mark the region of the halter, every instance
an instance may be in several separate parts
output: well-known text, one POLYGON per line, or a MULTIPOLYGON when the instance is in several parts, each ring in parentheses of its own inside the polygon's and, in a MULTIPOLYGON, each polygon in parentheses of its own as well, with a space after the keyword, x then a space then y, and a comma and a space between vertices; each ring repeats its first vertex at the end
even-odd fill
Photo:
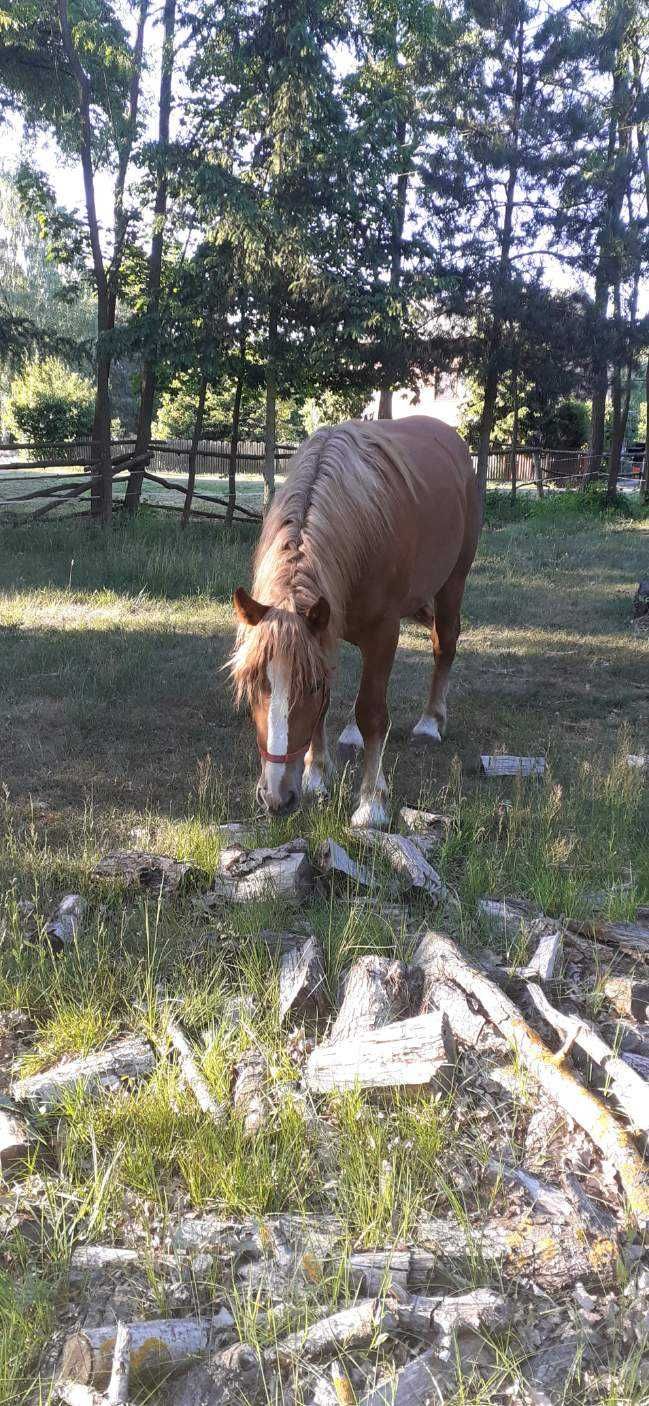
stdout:
POLYGON ((289 764, 294 762, 306 754, 311 744, 312 738, 329 702, 330 691, 325 679, 321 686, 323 695, 321 705, 309 738, 303 745, 291 752, 281 755, 268 753, 258 742, 258 748, 260 755, 264 761, 272 763, 289 764))

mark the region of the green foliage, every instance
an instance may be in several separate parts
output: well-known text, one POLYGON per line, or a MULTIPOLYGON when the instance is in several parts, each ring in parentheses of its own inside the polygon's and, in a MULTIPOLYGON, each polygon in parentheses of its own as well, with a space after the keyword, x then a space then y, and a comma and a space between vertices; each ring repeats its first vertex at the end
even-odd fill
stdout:
MULTIPOLYGON (((197 394, 195 376, 184 373, 176 376, 160 398, 153 430, 155 438, 191 438, 196 418, 197 394)), ((204 429, 210 433, 227 439, 231 432, 235 385, 231 378, 224 378, 219 384, 208 388, 204 416, 204 429)), ((262 387, 248 386, 244 392, 240 425, 240 438, 263 438, 264 429, 265 399, 262 387)), ((277 402, 277 438, 279 442, 298 443, 309 432, 306 428, 305 419, 295 398, 279 398, 277 402)))
POLYGON ((547 411, 542 424, 542 441, 547 447, 574 450, 582 448, 587 444, 590 424, 590 416, 589 407, 585 402, 574 399, 570 399, 559 402, 547 411))
POLYGON ((52 443, 74 439, 89 433, 93 422, 94 395, 92 383, 78 373, 70 370, 64 362, 54 357, 48 357, 42 360, 35 358, 12 380, 7 399, 6 421, 9 431, 18 440, 26 439, 35 443, 52 443))

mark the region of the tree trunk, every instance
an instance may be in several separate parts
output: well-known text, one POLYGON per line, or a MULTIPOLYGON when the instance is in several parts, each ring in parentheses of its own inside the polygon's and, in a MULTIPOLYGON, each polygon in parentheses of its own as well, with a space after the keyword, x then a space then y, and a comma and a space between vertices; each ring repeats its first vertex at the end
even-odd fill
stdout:
MULTIPOLYGON (((622 370, 618 356, 613 379, 613 425, 606 498, 607 504, 613 504, 616 495, 629 411, 634 362, 633 336, 635 331, 639 278, 639 273, 636 269, 630 302, 629 319, 629 346, 624 387, 622 381, 622 370)), ((615 289, 615 308, 618 325, 621 321, 620 277, 618 273, 615 289)))
POLYGON ((516 361, 513 369, 512 378, 513 412, 512 445, 511 450, 511 494, 512 502, 516 501, 517 485, 517 462, 519 427, 518 366, 518 361, 516 361))
POLYGON ((649 502, 649 356, 647 360, 645 379, 645 410, 646 422, 645 437, 644 464, 641 485, 641 497, 645 502, 649 502))
POLYGON ((626 177, 623 169, 621 179, 619 171, 626 129, 626 117, 618 124, 620 114, 621 74, 616 63, 612 89, 612 107, 609 125, 607 157, 608 186, 602 227, 600 232, 598 263, 595 280, 595 306, 596 320, 593 347, 593 389, 591 407, 591 428, 589 462, 584 488, 596 482, 601 470, 604 447, 606 403, 608 383, 608 355, 605 338, 600 331, 608 311, 609 289, 615 275, 619 276, 619 256, 616 251, 619 220, 625 193, 626 177))
POLYGON ((246 374, 246 336, 245 331, 241 334, 240 351, 240 359, 234 400, 229 455, 228 480, 228 506, 226 512, 226 525, 232 525, 236 503, 236 473, 239 437, 241 406, 246 374))
MULTIPOLYGON (((176 0, 165 0, 163 19, 163 43, 159 97, 159 130, 157 148, 157 180, 148 276, 147 318, 152 331, 143 362, 135 454, 142 453, 149 449, 156 383, 156 369, 159 331, 157 326, 159 315, 163 248, 167 206, 169 130, 173 77, 176 0)), ((142 469, 130 473, 125 500, 128 511, 134 514, 140 502, 143 478, 142 469)))
POLYGON ((265 432, 264 481, 264 511, 268 507, 274 493, 275 483, 276 427, 276 395, 277 391, 276 372, 277 314, 272 305, 269 314, 268 343, 268 351, 266 369, 266 409, 265 432))
MULTIPOLYGON (((583 486, 586 487, 596 483, 601 472, 604 447, 606 402, 608 389, 608 361, 606 353, 602 354, 602 340, 596 330, 594 342, 593 369, 593 387, 591 405, 591 423, 588 467, 583 486)), ((603 273, 598 273, 595 288, 595 299, 596 329, 605 319, 608 307, 609 290, 607 281, 603 273)))
MULTIPOLYGON (((391 249, 390 290, 396 297, 399 292, 401 281, 402 255, 402 240, 406 214, 409 174, 407 170, 401 170, 397 177, 391 224, 391 249)), ((383 385, 380 390, 378 412, 378 419, 391 419, 393 406, 393 390, 383 385)), ((404 118, 399 118, 396 127, 396 145, 401 152, 404 147, 407 135, 407 125, 404 118)))
POLYGON ((196 463, 199 443, 202 434, 206 396, 209 381, 208 374, 204 372, 201 378, 199 393, 188 464, 188 479, 185 499, 181 519, 181 527, 185 528, 189 520, 194 489, 196 472, 196 463))
POLYGON ((378 419, 392 419, 392 409, 393 393, 391 389, 381 388, 379 398, 379 402, 377 416, 378 419))
POLYGON ((489 340, 483 406, 481 417, 477 462, 477 481, 483 516, 485 499, 491 434, 493 426, 499 379, 499 355, 502 341, 503 321, 503 295, 510 271, 509 260, 513 235, 513 216, 520 157, 520 122, 524 88, 525 17, 522 13, 518 28, 515 85, 511 121, 511 140, 512 154, 510 159, 505 198, 505 210, 501 235, 499 265, 494 292, 492 326, 489 340))

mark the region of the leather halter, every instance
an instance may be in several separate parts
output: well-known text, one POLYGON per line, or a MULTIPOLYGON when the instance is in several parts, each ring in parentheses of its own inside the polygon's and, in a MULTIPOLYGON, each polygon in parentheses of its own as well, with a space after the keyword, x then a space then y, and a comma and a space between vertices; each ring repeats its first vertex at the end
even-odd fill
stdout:
POLYGON ((325 679, 321 686, 323 695, 321 705, 309 738, 303 745, 291 752, 281 755, 268 753, 258 742, 258 748, 260 755, 264 761, 272 763, 287 764, 293 763, 306 754, 311 744, 313 735, 329 703, 330 691, 325 679))

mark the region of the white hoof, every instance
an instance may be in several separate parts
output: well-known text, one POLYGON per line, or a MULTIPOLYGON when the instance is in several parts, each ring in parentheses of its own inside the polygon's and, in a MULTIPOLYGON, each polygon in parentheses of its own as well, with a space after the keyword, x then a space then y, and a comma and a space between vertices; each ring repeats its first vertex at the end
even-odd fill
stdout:
POLYGON ((303 793, 308 796, 326 796, 328 790, 325 776, 320 767, 315 764, 310 767, 306 767, 303 775, 302 787, 303 793))
POLYGON ((411 736, 412 741, 418 744, 438 744, 442 742, 442 735, 438 721, 434 718, 424 714, 413 729, 411 736))
POLYGON ((375 828, 380 829, 387 828, 389 824, 389 818, 386 808, 380 800, 376 799, 372 801, 361 802, 351 817, 351 828, 375 828))

